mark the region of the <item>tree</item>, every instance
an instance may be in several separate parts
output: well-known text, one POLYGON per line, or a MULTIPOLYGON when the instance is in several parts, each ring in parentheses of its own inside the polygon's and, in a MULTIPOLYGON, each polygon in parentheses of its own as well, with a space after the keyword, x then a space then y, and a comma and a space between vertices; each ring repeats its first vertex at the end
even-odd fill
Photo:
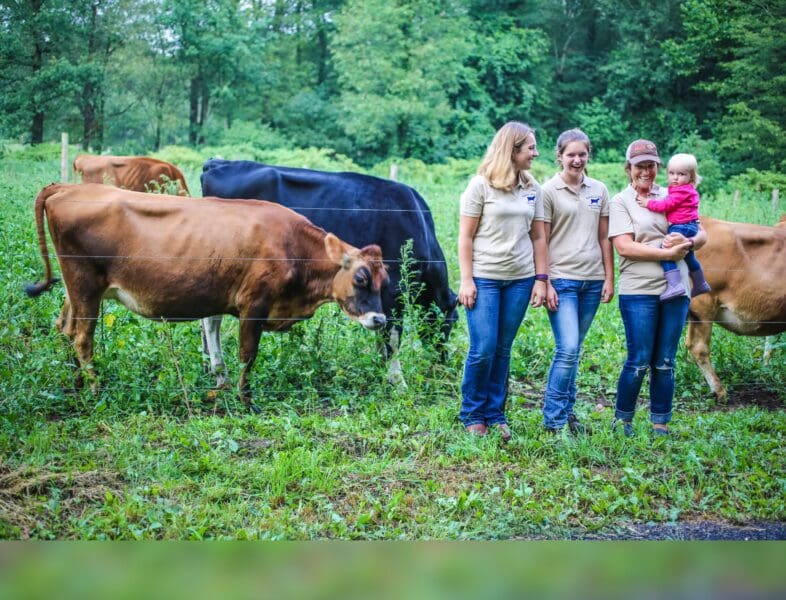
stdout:
POLYGON ((113 60, 113 56, 122 45, 128 34, 133 32, 136 14, 133 10, 134 3, 127 0, 81 0, 73 4, 74 9, 72 13, 75 35, 82 43, 73 45, 73 54, 74 74, 80 90, 76 100, 82 119, 82 129, 81 144, 83 149, 87 150, 91 148, 96 152, 100 153, 103 147, 106 115, 107 81, 109 71, 117 67, 113 60))
POLYGON ((332 54, 340 88, 340 123, 356 148, 355 157, 366 164, 388 156, 411 156, 434 161, 453 154, 444 142, 443 127, 450 114, 449 98, 458 88, 458 74, 471 50, 466 36, 472 27, 459 3, 451 1, 404 0, 393 3, 382 0, 350 0, 335 17, 336 29, 332 42, 332 54))
POLYGON ((251 35, 253 31, 248 20, 249 8, 238 0, 164 0, 162 20, 170 28, 176 39, 176 55, 188 79, 189 119, 189 140, 192 145, 205 143, 204 128, 213 106, 211 102, 217 98, 221 102, 217 108, 231 119, 232 111, 236 109, 238 98, 233 92, 242 80, 246 69, 250 67, 253 57, 251 35))
POLYGON ((67 37, 70 31, 67 3, 54 0, 18 0, 0 4, 0 112, 5 129, 10 133, 20 133, 26 130, 31 144, 41 143, 44 138, 46 116, 74 89, 70 74, 70 66, 64 55, 68 46, 67 37))
POLYGON ((780 156, 780 146, 786 137, 786 75, 783 66, 786 61, 786 43, 782 31, 786 15, 786 3, 778 0, 743 2, 736 0, 690 0, 682 7, 684 34, 665 41, 664 47, 678 72, 690 80, 691 85, 713 109, 707 112, 708 133, 717 138, 726 168, 735 174, 749 168, 767 169, 783 168, 786 163, 780 156))

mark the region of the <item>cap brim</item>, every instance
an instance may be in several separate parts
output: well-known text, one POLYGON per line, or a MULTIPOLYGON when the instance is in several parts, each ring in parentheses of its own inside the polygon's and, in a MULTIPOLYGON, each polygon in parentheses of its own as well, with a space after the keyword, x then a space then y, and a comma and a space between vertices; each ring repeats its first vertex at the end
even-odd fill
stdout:
POLYGON ((657 164, 661 164, 659 157, 655 155, 645 154, 644 155, 640 155, 630 159, 629 162, 633 165, 638 164, 642 162, 649 161, 656 162, 657 164))

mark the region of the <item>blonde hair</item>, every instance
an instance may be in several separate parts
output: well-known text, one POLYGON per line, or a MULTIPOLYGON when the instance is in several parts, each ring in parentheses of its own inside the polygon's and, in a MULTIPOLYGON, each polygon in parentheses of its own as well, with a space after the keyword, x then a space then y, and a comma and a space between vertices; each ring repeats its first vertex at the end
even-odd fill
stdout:
MULTIPOLYGON (((512 160, 514 151, 519 149, 525 142, 529 136, 534 134, 534 129, 527 124, 516 121, 511 121, 502 126, 497 132, 492 140, 478 169, 477 174, 484 176, 492 187, 506 191, 511 191, 518 182, 520 173, 515 170, 512 160)), ((525 178, 529 179, 528 175, 524 173, 525 178)))
POLYGON ((682 168, 691 173, 691 183, 696 186, 701 182, 702 178, 698 173, 697 166, 697 160, 694 155, 685 153, 679 153, 672 156, 668 161, 667 168, 682 168))

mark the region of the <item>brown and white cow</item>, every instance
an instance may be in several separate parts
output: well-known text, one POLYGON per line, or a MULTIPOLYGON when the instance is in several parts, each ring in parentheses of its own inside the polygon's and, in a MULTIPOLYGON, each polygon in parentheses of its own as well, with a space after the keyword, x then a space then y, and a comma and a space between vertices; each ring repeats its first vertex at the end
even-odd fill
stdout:
POLYGON ((73 162, 74 175, 81 175, 82 183, 103 183, 133 191, 144 192, 154 192, 157 185, 164 188, 169 181, 178 185, 178 195, 188 197, 189 193, 183 173, 175 166, 170 163, 149 157, 96 155, 81 154, 76 157, 73 162))
MULTIPOLYGON (((34 201, 39 246, 45 266, 45 279, 26 288, 28 295, 37 296, 54 284, 44 229, 46 219, 64 281, 71 314, 62 330, 72 339, 79 364, 96 384, 92 368, 93 338, 102 298, 115 298, 132 311, 151 319, 170 321, 196 320, 219 313, 240 317, 239 359, 245 364, 240 381, 241 396, 251 407, 248 374, 254 362, 262 330, 285 331, 298 321, 310 317, 321 304, 336 300, 344 312, 370 330, 384 327, 386 320, 381 307, 380 290, 387 277, 379 246, 369 245, 359 251, 291 210, 277 204, 249 200, 195 199, 133 192, 98 184, 53 184, 45 187, 34 201)), ((82 385, 82 371, 77 376, 77 387, 82 385)))
POLYGON ((711 389, 720 400, 726 398, 726 390, 710 362, 710 341, 713 322, 736 334, 750 336, 767 336, 786 331, 786 227, 773 227, 724 221, 703 217, 702 224, 708 235, 708 243, 696 253, 711 287, 711 292, 693 298, 690 307, 686 345, 696 360, 711 389))

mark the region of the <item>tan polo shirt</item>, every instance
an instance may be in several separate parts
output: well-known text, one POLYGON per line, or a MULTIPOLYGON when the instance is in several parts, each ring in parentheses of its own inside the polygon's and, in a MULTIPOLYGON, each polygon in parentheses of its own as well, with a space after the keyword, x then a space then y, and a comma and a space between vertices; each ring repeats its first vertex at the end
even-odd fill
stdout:
POLYGON ((480 217, 473 243, 473 277, 507 280, 529 277, 535 275, 534 255, 529 233, 533 220, 543 220, 543 206, 540 187, 531 175, 520 181, 511 192, 493 188, 483 176, 475 175, 461 196, 460 211, 461 216, 480 217))
MULTIPOLYGON (((610 203, 609 238, 624 234, 632 234, 635 241, 659 248, 661 243, 668 232, 668 223, 664 214, 654 212, 642 207, 636 202, 634 189, 630 186, 615 196, 610 203)), ((665 291, 666 283, 663 270, 659 261, 637 260, 620 257, 619 265, 620 273, 618 294, 623 295, 634 294, 659 295, 665 291)), ((682 282, 686 290, 690 290, 688 271, 685 261, 679 260, 677 264, 680 270, 682 282)), ((667 195, 667 189, 654 184, 647 199, 661 199, 667 195)))
POLYGON ((564 278, 576 280, 603 280, 605 276, 601 249, 598 239, 598 230, 601 217, 608 217, 609 211, 608 191, 604 184, 585 175, 578 194, 568 186, 558 173, 543 185, 544 222, 550 223, 549 253, 550 263, 549 273, 551 278, 564 278))

